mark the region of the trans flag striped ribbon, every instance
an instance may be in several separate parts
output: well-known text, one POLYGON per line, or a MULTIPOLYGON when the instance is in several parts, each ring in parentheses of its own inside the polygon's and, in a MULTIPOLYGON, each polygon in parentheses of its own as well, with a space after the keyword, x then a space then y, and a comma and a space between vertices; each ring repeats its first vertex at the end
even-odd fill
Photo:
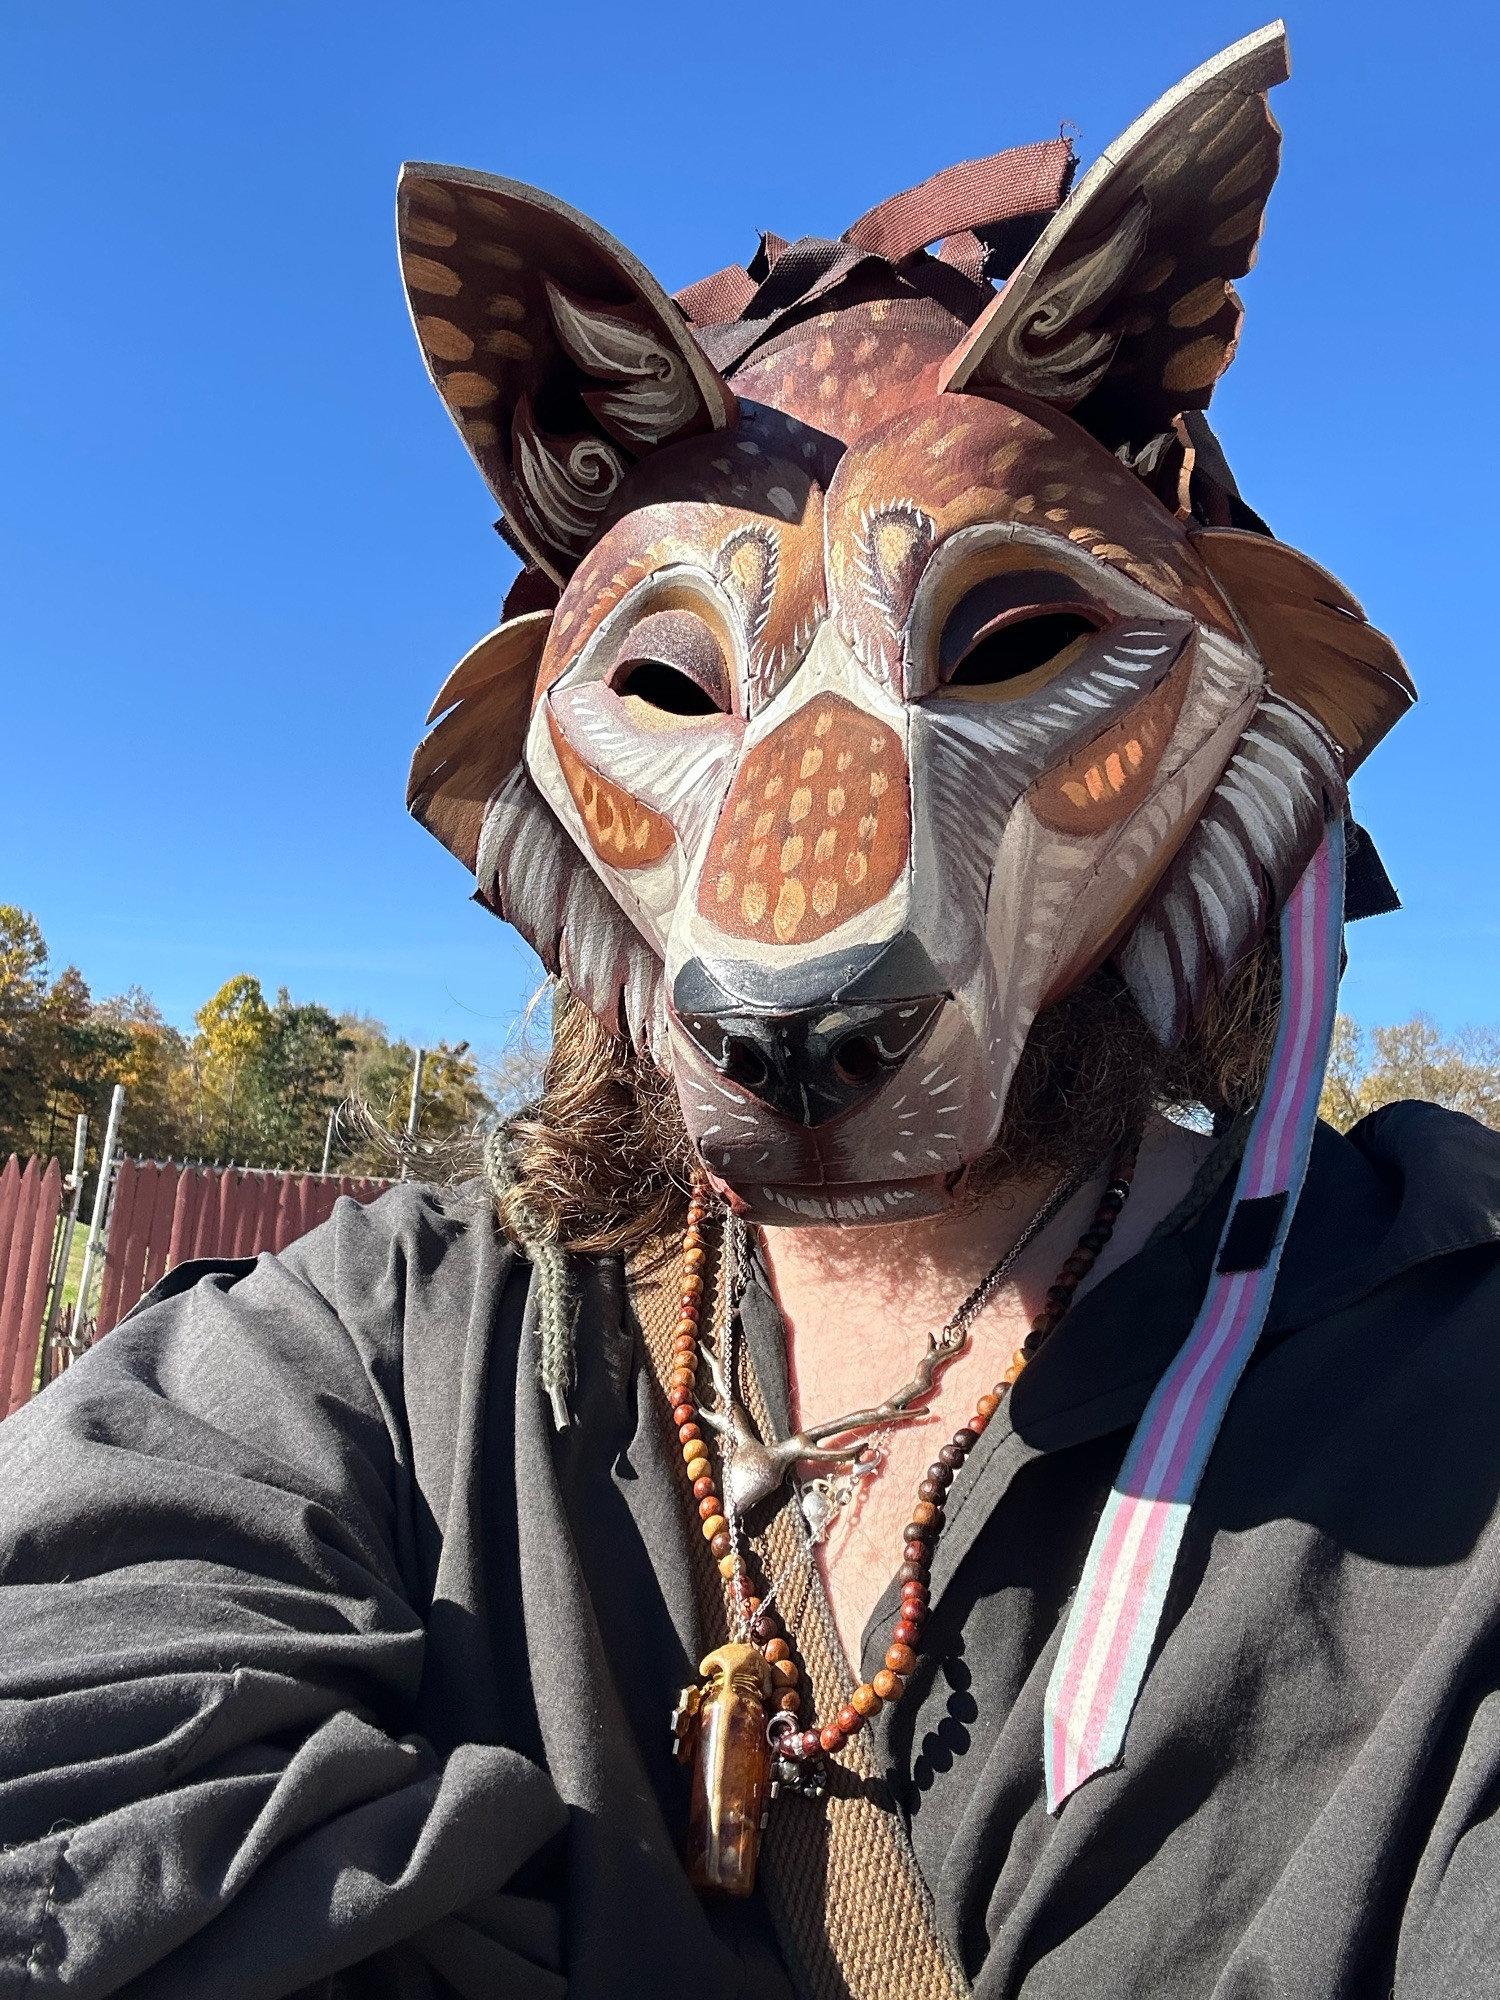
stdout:
POLYGON ((1269 1307, 1288 1226, 1305 1177, 1334 1020, 1342 941, 1344 842, 1343 820, 1337 816, 1281 914, 1282 994, 1279 1024, 1266 1087, 1252 1124, 1209 1288, 1191 1333, 1155 1389, 1099 1521, 1047 1690, 1044 1729, 1048 1811, 1054 1813, 1088 1777, 1117 1763, 1141 1688, 1188 1514, 1230 1398, 1254 1349, 1269 1307))

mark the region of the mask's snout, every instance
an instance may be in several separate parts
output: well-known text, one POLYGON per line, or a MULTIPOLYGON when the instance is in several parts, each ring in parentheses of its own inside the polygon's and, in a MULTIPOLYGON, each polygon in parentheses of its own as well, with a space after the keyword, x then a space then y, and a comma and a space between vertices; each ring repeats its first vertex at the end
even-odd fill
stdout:
POLYGON ((681 1027, 717 1071, 785 1119, 814 1128, 854 1108, 877 1091, 920 1043, 943 1001, 943 995, 931 995, 894 1005, 832 1006, 776 1015, 729 1011, 680 1015, 681 1027))
POLYGON ((716 1071, 787 1122, 814 1129, 853 1110, 878 1091, 922 1043, 947 998, 926 955, 909 936, 881 949, 859 974, 844 981, 798 1007, 760 1005, 720 984, 701 960, 688 962, 674 983, 674 1013, 678 1027, 716 1071), (926 977, 911 977, 919 966, 926 977))

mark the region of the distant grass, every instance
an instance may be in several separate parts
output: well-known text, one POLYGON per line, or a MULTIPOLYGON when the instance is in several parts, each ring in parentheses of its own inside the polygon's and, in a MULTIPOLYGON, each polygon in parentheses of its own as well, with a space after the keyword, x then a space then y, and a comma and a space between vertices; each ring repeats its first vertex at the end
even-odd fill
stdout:
POLYGON ((87 1221, 81 1217, 74 1233, 66 1272, 64 1278, 62 1301, 63 1305, 76 1304, 82 1275, 84 1257, 88 1234, 87 1221))

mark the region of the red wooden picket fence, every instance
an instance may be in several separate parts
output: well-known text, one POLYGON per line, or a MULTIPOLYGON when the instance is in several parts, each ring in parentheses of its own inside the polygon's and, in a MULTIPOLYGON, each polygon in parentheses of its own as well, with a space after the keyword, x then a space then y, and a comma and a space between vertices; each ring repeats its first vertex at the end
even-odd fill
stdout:
POLYGON ((19 1407, 32 1393, 50 1277, 56 1226, 62 1195, 62 1171, 56 1158, 44 1163, 31 1156, 23 1166, 13 1153, 0 1172, 0 1419, 19 1407))
POLYGON ((127 1159, 119 1165, 110 1212, 108 1240, 96 1334, 106 1334, 171 1267, 193 1258, 247 1257, 282 1248, 327 1218, 340 1195, 369 1203, 393 1184, 389 1180, 184 1165, 127 1159))

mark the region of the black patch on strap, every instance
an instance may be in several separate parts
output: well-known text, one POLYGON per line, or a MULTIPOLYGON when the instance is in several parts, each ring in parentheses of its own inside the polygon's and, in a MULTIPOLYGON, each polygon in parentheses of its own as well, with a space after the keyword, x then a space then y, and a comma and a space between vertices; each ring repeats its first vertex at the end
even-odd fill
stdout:
POLYGON ((1289 1192, 1283 1191, 1267 1196, 1241 1200, 1236 1207, 1227 1231, 1217 1265, 1220 1274, 1262 1270, 1269 1261, 1289 1199, 1289 1192))

